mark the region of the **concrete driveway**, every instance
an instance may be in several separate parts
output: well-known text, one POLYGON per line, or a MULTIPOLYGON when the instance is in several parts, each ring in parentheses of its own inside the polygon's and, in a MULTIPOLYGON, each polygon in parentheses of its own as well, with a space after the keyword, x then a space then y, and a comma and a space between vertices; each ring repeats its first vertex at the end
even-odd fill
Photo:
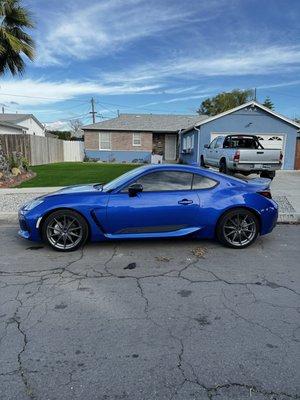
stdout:
POLYGON ((18 239, 15 224, 1 224, 0 232, 0 400, 40 399, 45 400, 115 400, 119 399, 142 400, 172 399, 177 400, 205 399, 222 400, 280 400, 300 398, 299 330, 299 225, 282 225, 277 227, 271 235, 261 238, 250 248, 240 251, 225 248, 214 242, 185 240, 177 241, 120 242, 88 245, 81 251, 65 254, 57 253, 45 247, 18 239))

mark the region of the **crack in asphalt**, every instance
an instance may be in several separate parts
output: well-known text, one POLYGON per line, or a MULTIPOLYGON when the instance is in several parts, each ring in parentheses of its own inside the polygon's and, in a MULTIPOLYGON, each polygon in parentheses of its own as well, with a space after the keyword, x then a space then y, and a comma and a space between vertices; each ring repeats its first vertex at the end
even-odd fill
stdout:
MULTIPOLYGON (((11 301, 18 301, 18 305, 11 320, 16 324, 17 328, 23 339, 23 345, 17 356, 18 368, 19 369, 0 374, 0 376, 7 376, 19 373, 22 379, 28 398, 33 399, 37 398, 28 380, 27 373, 22 360, 22 356, 26 350, 28 342, 27 334, 21 324, 21 320, 18 316, 19 311, 24 306, 24 302, 34 297, 40 292, 42 287, 47 281, 57 277, 59 281, 52 284, 54 286, 68 279, 67 274, 71 275, 73 279, 61 284, 70 284, 71 282, 78 281, 78 287, 84 279, 102 278, 131 279, 135 280, 138 292, 144 304, 143 308, 146 319, 150 321, 156 326, 167 331, 170 339, 178 344, 177 361, 176 367, 182 376, 183 380, 175 389, 169 400, 171 400, 179 392, 185 383, 195 384, 205 391, 209 400, 213 400, 220 390, 237 387, 249 390, 250 396, 252 392, 266 396, 284 396, 290 399, 300 399, 300 396, 281 392, 270 391, 251 385, 245 383, 233 382, 218 384, 210 387, 203 384, 198 377, 192 364, 184 360, 184 340, 176 335, 165 325, 161 325, 152 318, 150 314, 150 302, 143 287, 142 281, 151 278, 176 278, 185 280, 192 284, 211 283, 221 283, 229 285, 245 286, 255 302, 260 302, 252 291, 248 286, 255 285, 262 286, 273 289, 284 289, 290 291, 294 294, 299 295, 297 291, 287 286, 271 282, 264 278, 261 282, 232 282, 220 277, 214 272, 206 269, 199 266, 199 259, 197 256, 179 270, 173 269, 157 274, 150 274, 139 276, 115 274, 109 267, 109 265, 117 254, 119 245, 115 244, 112 253, 103 264, 103 272, 91 267, 90 268, 96 275, 89 275, 87 270, 85 274, 73 271, 71 267, 82 260, 84 256, 84 247, 80 251, 80 255, 75 259, 70 261, 65 265, 48 269, 9 272, 11 271, 0 271, 0 275, 6 276, 38 278, 40 279, 20 284, 3 282, 5 287, 16 286, 37 285, 37 289, 27 297, 23 302, 19 299, 19 289, 16 298, 11 301), (187 278, 184 274, 190 267, 197 267, 197 271, 209 273, 214 279, 210 280, 208 279, 200 280, 187 278), (192 370, 193 379, 188 378, 185 365, 192 370), (175 273, 177 275, 169 275, 175 273), (31 274, 39 274, 36 276, 31 274)), ((222 301, 223 307, 236 317, 241 319, 250 324, 266 330, 271 334, 284 341, 281 336, 273 332, 270 328, 241 316, 241 315, 222 301)), ((25 319, 28 319, 37 304, 30 307, 25 319)), ((72 383, 74 370, 69 373, 69 380, 66 385, 72 383)), ((57 295, 45 297, 45 303, 47 308, 47 301, 57 295)), ((225 298, 224 291, 222 288, 223 294, 225 298)), ((271 303, 273 307, 277 307, 271 303)))

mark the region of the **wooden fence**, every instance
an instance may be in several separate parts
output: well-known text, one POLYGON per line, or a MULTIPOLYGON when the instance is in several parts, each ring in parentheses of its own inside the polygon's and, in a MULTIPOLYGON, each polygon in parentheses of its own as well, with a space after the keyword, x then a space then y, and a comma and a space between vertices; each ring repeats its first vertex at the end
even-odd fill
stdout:
POLYGON ((39 165, 58 162, 71 161, 83 161, 84 153, 83 146, 83 142, 75 141, 66 141, 50 137, 45 137, 29 135, 8 135, 4 134, 0 136, 0 145, 5 155, 9 157, 15 152, 20 152, 28 161, 30 165, 39 165))

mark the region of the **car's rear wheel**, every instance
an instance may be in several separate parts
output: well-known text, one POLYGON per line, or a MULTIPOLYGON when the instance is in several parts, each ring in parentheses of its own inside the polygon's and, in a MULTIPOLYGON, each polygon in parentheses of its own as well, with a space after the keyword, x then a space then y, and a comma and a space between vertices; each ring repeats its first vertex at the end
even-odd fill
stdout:
POLYGON ((42 226, 42 236, 45 242, 58 251, 65 251, 63 252, 73 251, 81 247, 86 241, 88 237, 88 225, 84 218, 77 212, 70 210, 59 210, 52 213, 47 217, 42 226))
POLYGON ((247 247, 253 243, 256 239, 259 233, 259 222, 257 217, 254 213, 247 209, 239 208, 227 212, 223 215, 219 221, 217 228, 217 236, 219 241, 228 247, 235 248, 239 249, 247 247))

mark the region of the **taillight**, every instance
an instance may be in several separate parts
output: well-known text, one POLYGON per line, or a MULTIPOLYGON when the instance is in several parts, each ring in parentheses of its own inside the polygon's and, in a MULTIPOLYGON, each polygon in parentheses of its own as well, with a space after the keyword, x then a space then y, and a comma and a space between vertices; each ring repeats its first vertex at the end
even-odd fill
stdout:
POLYGON ((237 150, 234 155, 233 157, 233 161, 235 162, 239 162, 240 158, 240 152, 241 151, 237 150))
POLYGON ((280 155, 279 160, 281 164, 283 159, 283 154, 281 150, 280 152, 280 155))
POLYGON ((256 192, 259 194, 267 198, 272 199, 272 196, 270 191, 259 191, 261 192, 256 192))

